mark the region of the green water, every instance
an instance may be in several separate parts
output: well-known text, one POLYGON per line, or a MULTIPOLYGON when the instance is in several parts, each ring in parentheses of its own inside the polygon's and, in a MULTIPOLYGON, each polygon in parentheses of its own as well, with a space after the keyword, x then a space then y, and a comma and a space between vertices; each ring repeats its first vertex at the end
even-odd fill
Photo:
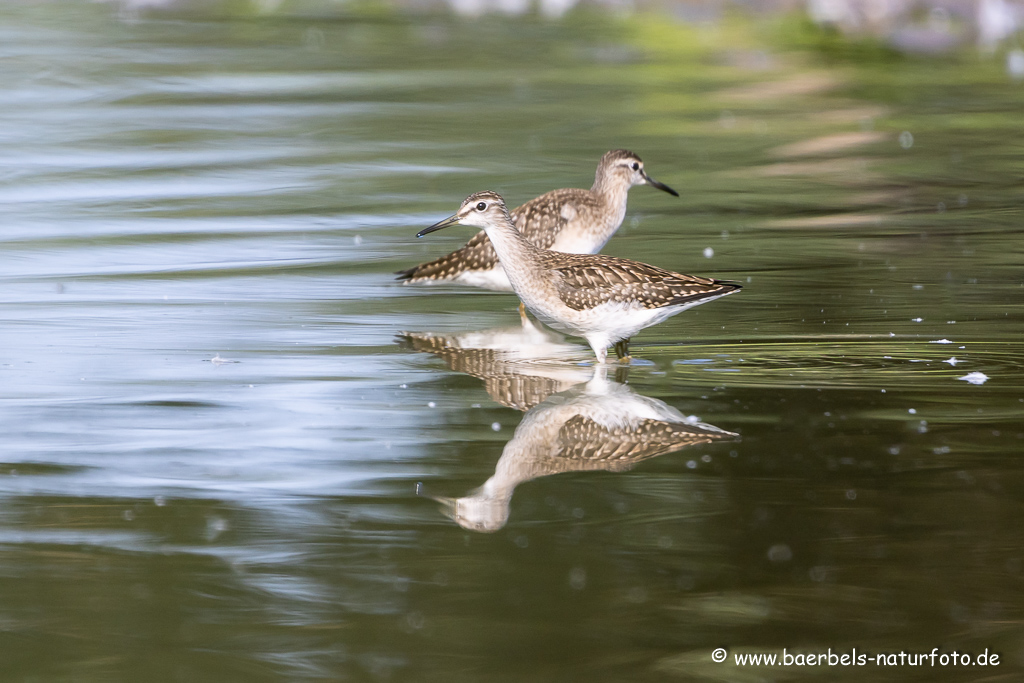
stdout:
POLYGON ((1024 465, 1024 129, 1024 91, 995 58, 903 59, 866 50, 861 59, 808 49, 798 30, 730 23, 694 29, 655 16, 616 20, 579 12, 562 21, 378 14, 314 17, 163 13, 121 16, 107 4, 46 3, 0 6, 0 432, 0 679, 7 681, 509 681, 1018 680, 1024 670, 1024 465), (601 153, 630 147, 682 198, 634 187, 625 224, 604 251, 681 271, 742 281, 743 292, 674 317, 633 339, 634 365, 595 376, 587 346, 521 328, 513 296, 450 287, 402 288, 391 273, 458 247, 471 233, 454 229, 416 241, 416 231, 452 213, 469 192, 494 188, 515 205, 552 188, 589 185, 601 153), (933 651, 1000 654, 998 666, 737 667, 734 653, 933 651), (597 410, 631 424, 647 412, 679 438, 604 467, 596 457, 612 438, 579 427, 597 410), (700 442, 698 422, 719 435, 700 442))

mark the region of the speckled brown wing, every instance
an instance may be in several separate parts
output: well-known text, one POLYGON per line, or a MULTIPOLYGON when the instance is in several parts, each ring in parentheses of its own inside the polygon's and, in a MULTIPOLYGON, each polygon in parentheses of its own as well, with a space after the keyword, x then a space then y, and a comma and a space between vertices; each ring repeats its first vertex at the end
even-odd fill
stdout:
POLYGON ((556 286, 560 297, 573 310, 586 310, 604 303, 633 302, 646 308, 657 308, 691 302, 728 293, 740 289, 740 285, 713 279, 677 273, 639 262, 607 256, 571 255, 548 252, 541 255, 542 262, 557 276, 556 286))
POLYGON ((524 204, 514 210, 511 215, 518 229, 533 243, 543 249, 550 249, 568 222, 582 213, 594 213, 596 200, 588 190, 569 188, 551 191, 524 204))
POLYGON ((502 351, 496 349, 480 348, 471 348, 465 349, 452 346, 448 338, 427 333, 403 332, 398 337, 398 341, 404 347, 415 351, 431 353, 439 357, 454 371, 485 379, 495 374, 494 368, 498 367, 502 351))
POLYGON ((521 374, 502 369, 506 366, 502 351, 497 349, 460 348, 451 346, 447 338, 437 335, 404 332, 399 335, 398 340, 403 347, 433 354, 441 358, 450 369, 484 380, 487 393, 499 404, 521 411, 526 411, 540 403, 553 394, 565 390, 575 383, 557 379, 521 374))
POLYGON ((592 469, 624 470, 643 460, 680 450, 687 447, 719 441, 734 440, 738 435, 723 430, 711 429, 696 425, 645 419, 632 426, 610 428, 582 415, 576 415, 569 419, 561 428, 558 436, 559 458, 566 461, 569 469, 583 469, 582 464, 589 463, 592 469))
MULTIPOLYGON (((594 202, 587 191, 576 189, 562 189, 553 191, 532 200, 512 211, 511 216, 517 227, 531 242, 544 249, 549 249, 568 221, 566 215, 575 216, 587 201, 594 202)), ((397 273, 397 279, 411 283, 429 281, 439 281, 451 279, 464 272, 478 270, 490 270, 498 264, 498 258, 485 232, 480 231, 461 248, 440 258, 397 273)))
POLYGON ((461 248, 433 261, 423 263, 406 270, 396 272, 397 279, 409 283, 450 280, 460 273, 473 270, 491 270, 498 262, 496 254, 485 233, 481 231, 461 248))
POLYGON ((483 377, 488 395, 499 404, 523 412, 527 411, 545 400, 551 395, 565 390, 572 386, 572 382, 563 381, 551 378, 510 373, 483 377))

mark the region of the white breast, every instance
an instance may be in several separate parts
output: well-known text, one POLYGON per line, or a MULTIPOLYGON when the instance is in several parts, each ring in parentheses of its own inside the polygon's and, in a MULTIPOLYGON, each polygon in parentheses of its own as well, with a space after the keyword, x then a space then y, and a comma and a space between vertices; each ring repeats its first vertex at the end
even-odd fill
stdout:
POLYGON ((594 218, 586 213, 579 215, 575 208, 567 206, 563 208, 562 214, 567 223, 564 229, 559 233, 551 247, 552 250, 566 253, 587 254, 596 254, 601 250, 621 224, 625 214, 625 202, 610 216, 605 216, 600 225, 583 225, 586 220, 594 218))
POLYGON ((576 311, 561 304, 558 311, 549 311, 547 315, 540 311, 535 312, 543 321, 556 329, 595 340, 606 340, 609 344, 624 339, 630 338, 643 329, 656 324, 672 316, 690 308, 714 300, 717 296, 697 301, 651 309, 645 308, 637 302, 610 302, 601 304, 595 308, 576 311))
POLYGON ((500 264, 488 270, 476 270, 464 271, 457 276, 454 281, 460 284, 487 289, 494 291, 513 291, 512 286, 502 266, 500 264))
POLYGON ((581 254, 594 254, 599 252, 607 240, 602 240, 592 233, 582 233, 576 230, 572 230, 568 227, 556 237, 556 239, 550 250, 566 253, 581 254))

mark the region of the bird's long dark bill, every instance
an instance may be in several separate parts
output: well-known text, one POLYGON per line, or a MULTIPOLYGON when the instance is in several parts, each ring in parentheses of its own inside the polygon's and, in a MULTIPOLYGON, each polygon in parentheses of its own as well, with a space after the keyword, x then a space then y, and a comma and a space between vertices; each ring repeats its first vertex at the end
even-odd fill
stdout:
POLYGON ((645 173, 642 175, 648 184, 658 189, 677 197, 680 195, 673 189, 664 184, 657 181, 652 178, 645 173))
POLYGON ((419 239, 428 234, 452 225, 458 224, 459 220, 458 215, 454 215, 441 221, 421 230, 416 234, 419 239))

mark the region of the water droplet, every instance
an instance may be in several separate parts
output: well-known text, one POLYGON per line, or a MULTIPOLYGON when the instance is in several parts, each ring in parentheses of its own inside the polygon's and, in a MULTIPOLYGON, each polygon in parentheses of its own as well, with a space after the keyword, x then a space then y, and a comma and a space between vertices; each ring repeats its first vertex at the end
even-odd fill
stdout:
POLYGON ((773 563, 782 563, 790 561, 792 558, 792 551, 788 545, 784 544, 777 544, 769 547, 767 554, 768 559, 773 563))
POLYGON ((1008 51, 1006 58, 1006 69, 1008 74, 1015 80, 1019 80, 1024 79, 1024 50, 1017 48, 1012 50, 1008 51))

